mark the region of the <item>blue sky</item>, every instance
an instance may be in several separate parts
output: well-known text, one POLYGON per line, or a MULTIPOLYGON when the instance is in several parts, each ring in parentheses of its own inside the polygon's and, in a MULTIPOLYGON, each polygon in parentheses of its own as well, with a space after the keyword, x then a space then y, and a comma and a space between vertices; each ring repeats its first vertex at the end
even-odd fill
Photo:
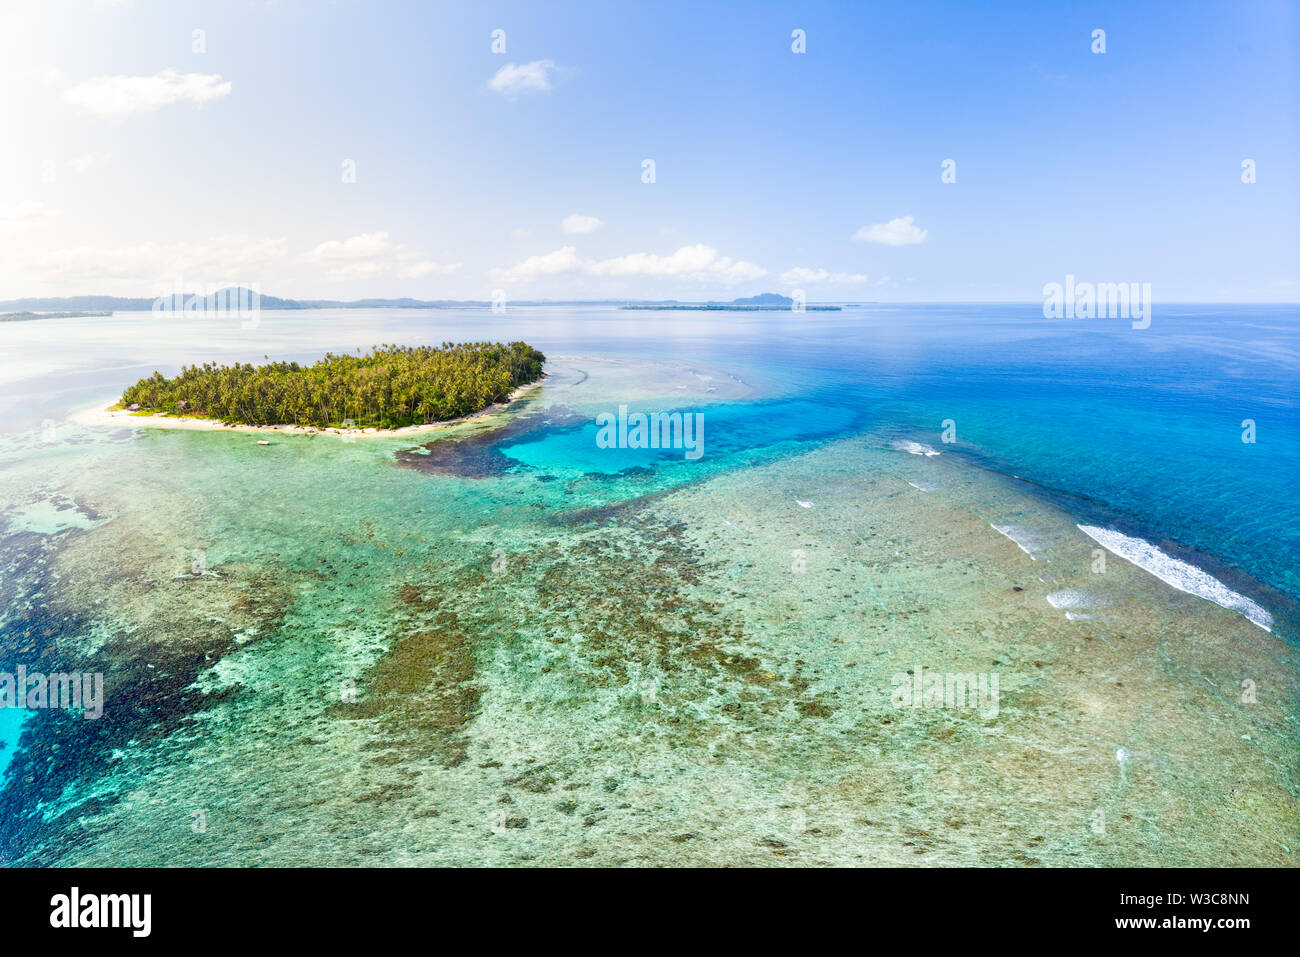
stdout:
POLYGON ((306 297, 512 298, 721 298, 802 288, 811 300, 1037 300, 1049 281, 1150 282, 1156 300, 1300 300, 1300 5, 1271 2, 1191 3, 476 3, 120 0, 8 1, 0 14, 0 127, 10 148, 0 154, 0 298, 99 292, 150 296, 163 286, 257 281, 265 293, 306 297), (806 31, 806 54, 792 53, 792 30, 806 31), (1243 160, 1255 160, 1256 183, 1242 183, 1243 160), (955 160, 956 182, 941 182, 943 160, 955 160), (1105 30, 1106 53, 1092 53, 1094 29, 1105 30), (642 182, 642 160, 655 160, 655 183, 642 182), (491 51, 496 29, 505 31, 505 53, 491 51), (343 161, 355 161, 356 182, 344 182, 343 161))

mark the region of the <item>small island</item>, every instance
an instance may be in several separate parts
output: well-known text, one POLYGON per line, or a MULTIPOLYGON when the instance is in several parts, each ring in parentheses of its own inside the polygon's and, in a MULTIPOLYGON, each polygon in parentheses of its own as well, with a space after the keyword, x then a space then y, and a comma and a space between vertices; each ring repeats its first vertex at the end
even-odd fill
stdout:
POLYGON ((510 398, 517 389, 541 378, 545 355, 523 342, 503 344, 482 342, 428 347, 376 346, 366 355, 328 354, 310 367, 296 362, 220 365, 213 363, 182 367, 181 374, 169 379, 157 372, 124 390, 118 408, 136 414, 199 417, 231 425, 275 427, 280 426, 388 430, 436 423, 470 415, 510 398))
MULTIPOLYGON (((668 301, 657 303, 625 304, 621 308, 627 310, 665 311, 794 311, 795 299, 774 293, 764 293, 755 296, 734 299, 730 302, 714 302, 686 303, 675 301, 668 301)), ((801 311, 840 311, 841 307, 837 305, 802 305, 801 311)))
POLYGON ((6 322, 29 321, 43 319, 74 318, 111 318, 112 312, 41 312, 23 311, 19 312, 0 313, 0 322, 6 322))

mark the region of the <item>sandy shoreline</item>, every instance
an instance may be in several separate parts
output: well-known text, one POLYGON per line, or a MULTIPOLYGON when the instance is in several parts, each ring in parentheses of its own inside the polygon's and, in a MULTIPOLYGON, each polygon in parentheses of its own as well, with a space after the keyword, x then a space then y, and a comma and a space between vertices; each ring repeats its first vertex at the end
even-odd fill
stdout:
POLYGON ((70 419, 77 424, 89 426, 140 426, 156 428, 303 436, 330 435, 348 439, 400 437, 438 431, 501 412, 511 403, 539 386, 548 376, 544 374, 540 379, 516 388, 505 400, 468 415, 438 422, 387 429, 372 427, 361 429, 320 428, 312 426, 227 424, 214 419, 158 414, 146 415, 108 408, 102 400, 89 408, 73 414, 70 419))

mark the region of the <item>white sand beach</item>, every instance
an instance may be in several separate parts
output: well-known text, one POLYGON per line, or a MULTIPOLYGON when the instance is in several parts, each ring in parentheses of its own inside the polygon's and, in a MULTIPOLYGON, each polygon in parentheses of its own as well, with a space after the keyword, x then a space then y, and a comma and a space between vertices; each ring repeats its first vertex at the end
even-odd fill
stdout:
POLYGON ((104 399, 70 416, 72 422, 86 426, 141 426, 154 428, 205 431, 222 431, 301 436, 331 435, 347 439, 399 437, 439 431, 473 420, 485 419, 502 413, 508 405, 540 386, 548 376, 544 375, 541 379, 521 386, 513 391, 506 400, 465 416, 436 422, 390 429, 370 428, 348 429, 330 427, 322 428, 290 424, 270 425, 256 425, 225 423, 214 419, 162 413, 146 414, 113 407, 117 402, 113 399, 104 399))

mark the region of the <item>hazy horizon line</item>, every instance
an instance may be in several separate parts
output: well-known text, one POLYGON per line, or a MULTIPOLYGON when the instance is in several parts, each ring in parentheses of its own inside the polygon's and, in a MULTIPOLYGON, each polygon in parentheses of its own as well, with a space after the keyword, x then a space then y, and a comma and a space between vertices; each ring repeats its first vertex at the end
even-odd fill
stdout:
MULTIPOLYGON (((610 296, 586 298, 543 297, 508 299, 506 303, 512 305, 552 304, 557 305, 599 305, 618 302, 638 303, 726 304, 760 295, 772 294, 792 298, 785 294, 768 291, 730 299, 698 299, 610 296)), ((914 298, 900 299, 848 297, 819 299, 805 298, 807 304, 979 304, 1042 305, 1042 297, 1023 299, 989 298, 914 298)), ((409 295, 397 296, 373 295, 344 299, 325 296, 271 294, 257 290, 258 295, 280 300, 298 302, 321 302, 350 304, 369 301, 432 303, 469 306, 492 305, 493 299, 429 298, 409 295)), ((21 295, 0 299, 0 305, 24 302, 34 302, 90 298, 149 301, 156 301, 176 297, 175 293, 164 296, 131 295, 112 293, 78 293, 59 295, 21 295)), ((1300 305, 1300 299, 1220 299, 1156 298, 1151 301, 1171 305, 1300 305)), ((206 298, 218 293, 179 293, 183 297, 199 296, 206 298)), ((250 287, 232 285, 221 290, 250 287)))

